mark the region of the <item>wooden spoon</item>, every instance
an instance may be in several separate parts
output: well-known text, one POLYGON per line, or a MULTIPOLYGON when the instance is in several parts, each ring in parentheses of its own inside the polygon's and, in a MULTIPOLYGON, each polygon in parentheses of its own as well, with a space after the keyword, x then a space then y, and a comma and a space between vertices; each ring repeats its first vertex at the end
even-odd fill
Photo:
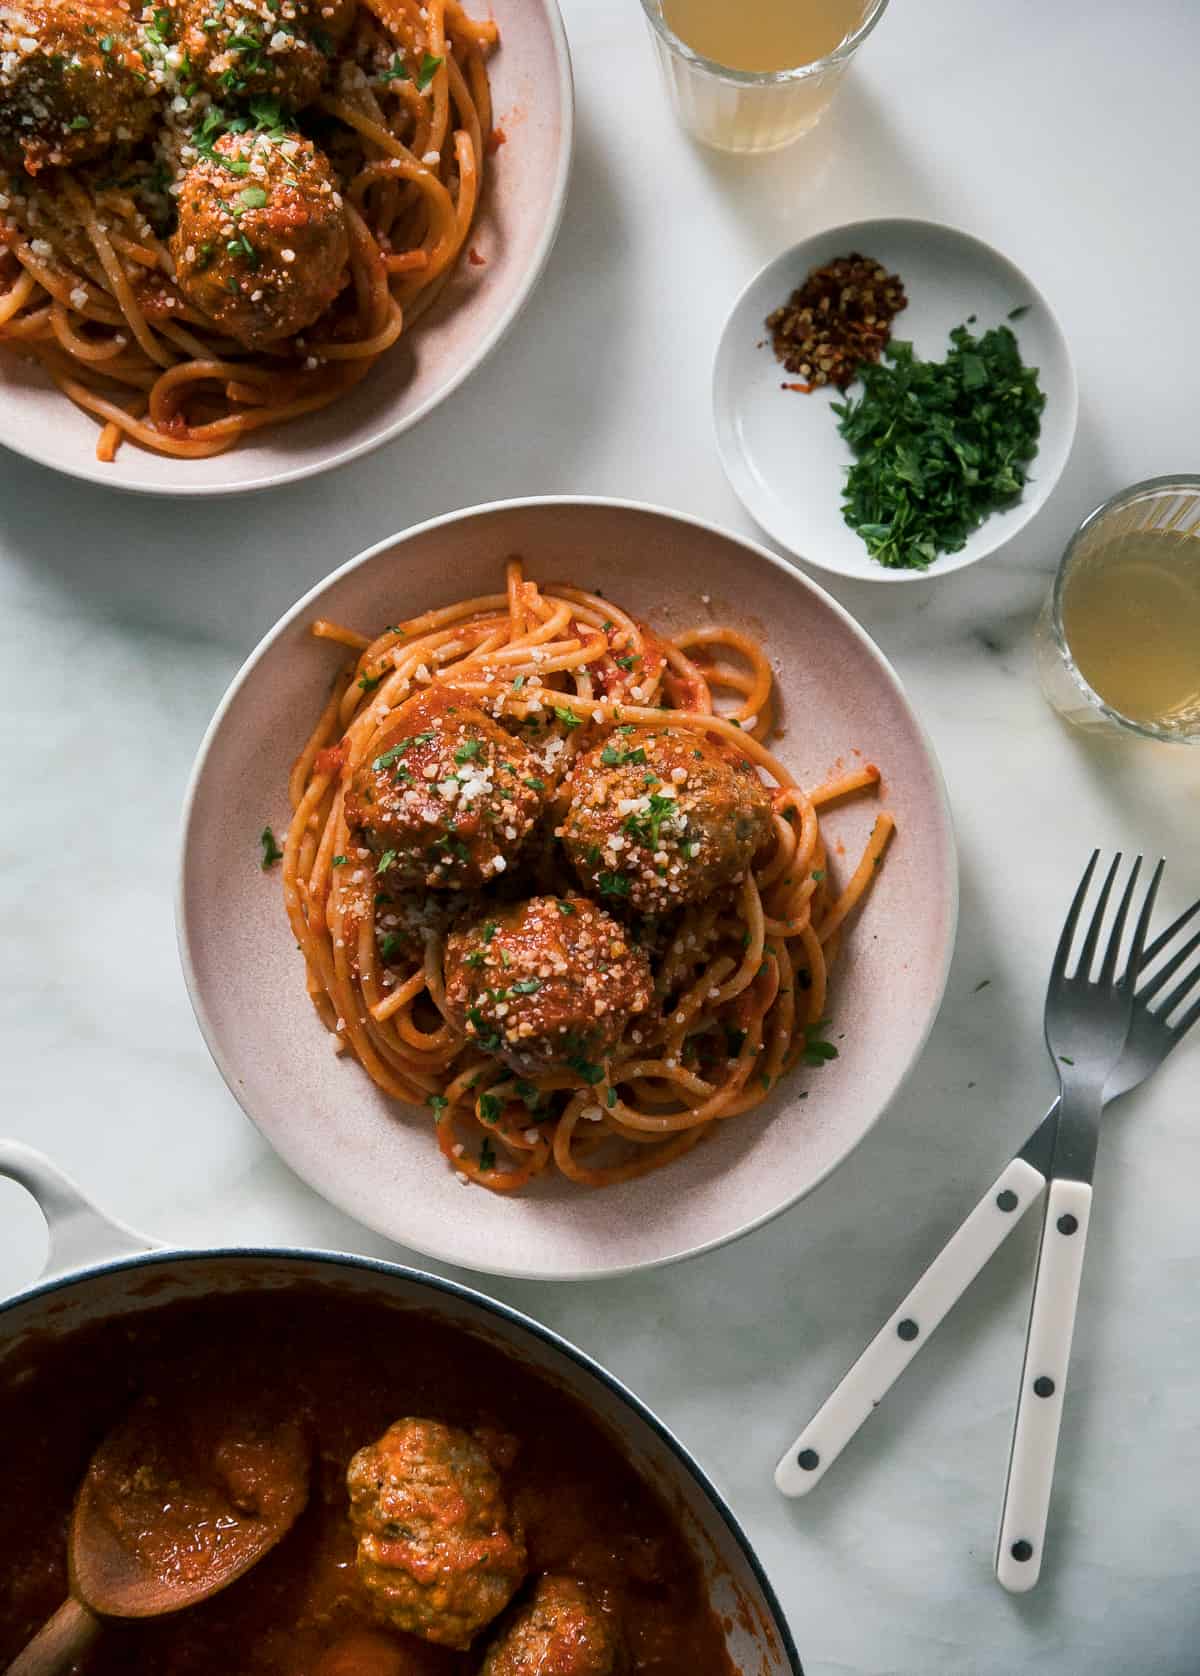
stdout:
POLYGON ((55 1676, 72 1665, 101 1632, 104 1619, 141 1619, 171 1613, 202 1602, 243 1575, 290 1530, 307 1502, 310 1446, 301 1422, 240 1401, 232 1391, 198 1398, 193 1390, 177 1390, 143 1398, 98 1447, 77 1494, 69 1534, 70 1597, 8 1667, 8 1676, 55 1676))

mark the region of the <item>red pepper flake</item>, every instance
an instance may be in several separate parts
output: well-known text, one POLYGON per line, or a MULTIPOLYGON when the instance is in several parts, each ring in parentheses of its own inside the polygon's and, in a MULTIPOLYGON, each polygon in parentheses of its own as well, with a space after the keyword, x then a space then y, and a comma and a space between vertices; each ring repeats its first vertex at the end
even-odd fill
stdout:
POLYGON ((498 126, 493 128, 485 144, 485 153, 490 156, 495 154, 507 141, 507 136, 503 128, 498 126))
POLYGON ((853 379, 861 362, 877 362, 889 339, 892 319, 908 305, 903 283, 873 259, 854 253, 813 269, 784 305, 768 316, 765 323, 771 333, 774 351, 784 368, 804 381, 782 387, 805 392, 830 384, 844 390, 853 379))
POLYGON ((474 266, 479 266, 486 265, 486 258, 480 253, 476 247, 472 246, 469 250, 468 257, 469 263, 474 266))

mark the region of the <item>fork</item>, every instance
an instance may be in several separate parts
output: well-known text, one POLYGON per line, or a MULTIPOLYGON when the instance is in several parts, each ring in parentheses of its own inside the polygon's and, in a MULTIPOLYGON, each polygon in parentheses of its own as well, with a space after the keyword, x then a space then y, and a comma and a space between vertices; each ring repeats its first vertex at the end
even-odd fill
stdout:
MULTIPOLYGON (((780 1461, 774 1480, 782 1494, 800 1497, 815 1487, 988 1262, 1044 1192, 1053 1154, 1059 1109, 1057 1096, 1048 1113, 891 1315, 780 1461)), ((1200 912, 1200 899, 1168 926, 1144 952, 1134 1015, 1124 1050, 1105 1087, 1105 1101, 1116 1100, 1146 1079, 1200 1019, 1200 999, 1173 1024, 1168 1020, 1200 982, 1200 960, 1196 961, 1157 1009, 1148 1005, 1200 947, 1198 932, 1150 977, 1149 970, 1200 912)))
POLYGON ((1092 977, 1109 899, 1122 859, 1119 851, 1109 867, 1073 970, 1069 971, 1078 923, 1100 856, 1093 852, 1067 916, 1053 962, 1045 1008, 1045 1042, 1060 1076, 1060 1103, 996 1556, 996 1578, 1012 1593, 1033 1588, 1040 1573, 1073 1333, 1092 1201, 1092 1182, 1106 1086, 1122 1055, 1135 1013, 1135 984, 1164 863, 1160 860, 1146 892, 1125 963, 1118 976, 1125 927, 1143 859, 1135 860, 1110 929, 1097 976, 1092 977))

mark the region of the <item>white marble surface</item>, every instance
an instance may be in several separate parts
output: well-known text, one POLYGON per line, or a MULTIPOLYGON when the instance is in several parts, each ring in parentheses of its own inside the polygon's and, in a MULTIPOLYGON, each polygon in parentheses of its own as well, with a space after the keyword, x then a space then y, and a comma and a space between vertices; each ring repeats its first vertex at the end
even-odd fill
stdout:
MULTIPOLYGON (((1095 500, 1142 475, 1196 467, 1195 314, 1200 224, 1193 212, 1200 12, 1189 0, 1047 6, 1040 0, 896 0, 822 130, 794 152, 742 164, 698 153, 671 126, 633 0, 567 0, 579 89, 579 158, 562 237, 535 303, 490 364, 415 434, 339 475, 277 496, 174 510, 57 480, 0 449, 0 667, 3 671, 4 1131, 43 1147, 120 1216, 172 1241, 295 1241, 396 1254, 321 1203, 274 1161, 223 1087, 194 1028, 173 948, 172 897, 178 807, 194 748, 223 687, 256 638, 308 584, 346 556, 409 522, 475 501, 534 492, 598 492, 646 498, 749 529, 717 466, 708 417, 709 359, 724 312, 747 276, 785 244, 818 227, 871 214, 921 214, 956 222, 1001 246, 1045 287, 1073 343, 1083 392, 1078 447, 1058 493, 1018 544, 994 561, 925 588, 836 588, 897 664, 941 752, 962 839, 962 920, 949 996, 917 1075, 884 1123, 816 1197, 741 1245, 659 1275, 570 1289, 493 1281, 491 1290, 557 1326, 632 1382, 727 1487, 785 1601, 810 1675, 1005 1676, 1016 1670, 1169 1676, 1194 1671, 1200 1544, 1200 1221, 1196 1043, 1114 1116, 1105 1139, 1046 1570, 1033 1597, 1008 1598, 991 1578, 991 1554, 1021 1350, 1033 1230, 1001 1256, 813 1499, 785 1505, 769 1482, 773 1460, 1045 1107, 1052 1082, 1040 1041, 1040 992, 1065 891, 1092 843, 1143 845, 1170 857, 1173 905, 1200 891, 1200 753, 1098 742, 1071 734, 1047 711, 1031 680, 1029 625, 1064 535, 1095 500)), ((41 1224, 18 1190, 0 1183, 0 1290, 31 1280, 40 1262, 41 1224)))

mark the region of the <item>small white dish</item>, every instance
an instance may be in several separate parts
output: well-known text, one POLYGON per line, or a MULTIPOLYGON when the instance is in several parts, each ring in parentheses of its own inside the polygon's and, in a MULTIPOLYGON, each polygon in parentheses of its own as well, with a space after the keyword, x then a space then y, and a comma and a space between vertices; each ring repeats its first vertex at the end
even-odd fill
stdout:
POLYGON ((718 449, 729 481, 751 516, 773 540, 816 568, 858 579, 894 582, 922 580, 963 568, 996 551, 1026 525, 1050 495, 1068 461, 1077 421, 1077 384, 1065 337, 1045 297, 1015 265, 981 240, 949 227, 919 220, 887 219, 853 223, 814 235, 771 261, 742 291, 723 330, 714 365, 713 404, 718 449), (1046 399, 1039 447, 1021 500, 985 519, 958 553, 941 555, 927 570, 886 568, 870 557, 862 540, 842 517, 842 486, 853 455, 829 409, 843 395, 829 388, 805 394, 780 387, 793 380, 774 355, 765 321, 819 264, 856 252, 874 258, 903 280, 909 304, 892 323, 893 338, 911 341, 923 359, 944 359, 950 330, 975 316, 975 331, 1006 322, 1016 332, 1025 365, 1036 367, 1046 399), (1020 319, 1007 320, 1010 311, 1027 304, 1020 319))

